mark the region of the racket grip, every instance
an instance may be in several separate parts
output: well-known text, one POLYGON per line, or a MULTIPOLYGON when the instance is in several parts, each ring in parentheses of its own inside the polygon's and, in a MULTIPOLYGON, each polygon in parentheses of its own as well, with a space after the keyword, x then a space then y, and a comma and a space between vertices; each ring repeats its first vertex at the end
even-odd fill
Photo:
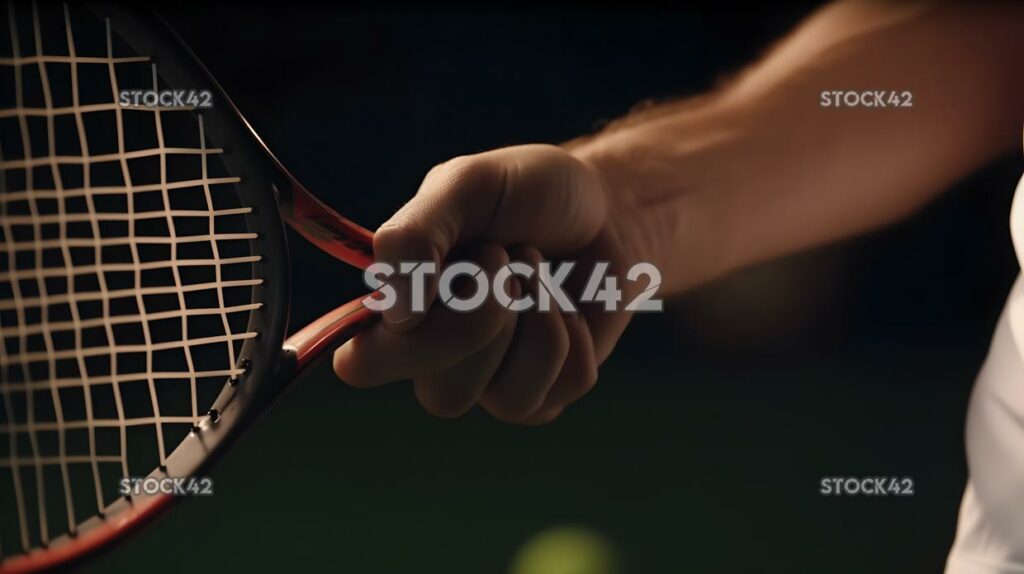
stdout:
POLYGON ((284 343, 285 353, 294 353, 295 366, 299 372, 310 364, 313 360, 328 350, 335 348, 374 322, 378 314, 364 307, 362 297, 351 301, 329 312, 292 335, 284 343))

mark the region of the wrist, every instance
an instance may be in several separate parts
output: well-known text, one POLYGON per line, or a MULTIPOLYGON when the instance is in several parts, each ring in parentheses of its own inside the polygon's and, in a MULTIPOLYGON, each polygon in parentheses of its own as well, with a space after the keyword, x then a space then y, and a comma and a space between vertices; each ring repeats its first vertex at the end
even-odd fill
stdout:
POLYGON ((608 227, 632 260, 653 263, 662 272, 663 294, 674 295, 712 280, 736 268, 734 220, 726 206, 728 169, 731 164, 725 159, 734 143, 731 133, 718 127, 712 127, 690 114, 680 117, 665 118, 653 125, 641 124, 614 130, 569 143, 569 151, 597 174, 608 209, 608 227))

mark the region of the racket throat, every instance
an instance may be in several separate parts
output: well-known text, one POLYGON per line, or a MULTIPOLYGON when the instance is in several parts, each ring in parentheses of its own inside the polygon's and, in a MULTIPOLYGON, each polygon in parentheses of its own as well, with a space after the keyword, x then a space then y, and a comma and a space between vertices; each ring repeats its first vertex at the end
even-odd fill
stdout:
POLYGON ((281 213, 288 225, 310 242, 329 254, 342 261, 363 270, 374 261, 372 249, 372 232, 345 218, 319 200, 294 179, 291 184, 282 189, 275 186, 281 213))

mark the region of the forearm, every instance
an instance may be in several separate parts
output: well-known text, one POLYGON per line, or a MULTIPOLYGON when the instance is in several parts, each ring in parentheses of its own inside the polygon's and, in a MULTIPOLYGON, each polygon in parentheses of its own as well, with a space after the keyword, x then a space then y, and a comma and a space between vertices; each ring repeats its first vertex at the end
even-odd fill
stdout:
POLYGON ((610 199, 638 252, 661 266, 667 292, 678 292, 745 265, 868 230, 904 217, 964 174, 1019 143, 1024 107, 1024 73, 1018 61, 1024 50, 1024 11, 1008 4, 977 7, 843 4, 834 5, 815 15, 762 62, 718 92, 690 105, 672 105, 638 117, 571 147, 575 154, 594 165, 603 174, 610 199), (819 103, 822 90, 863 90, 867 89, 911 91, 913 108, 824 108, 819 103))

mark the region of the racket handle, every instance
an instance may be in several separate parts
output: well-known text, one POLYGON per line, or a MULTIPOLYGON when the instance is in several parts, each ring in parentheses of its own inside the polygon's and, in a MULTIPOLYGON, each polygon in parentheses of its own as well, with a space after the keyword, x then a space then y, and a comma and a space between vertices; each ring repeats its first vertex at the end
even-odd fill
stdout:
POLYGON ((378 314, 371 311, 362 304, 363 297, 351 301, 329 312, 292 335, 284 343, 285 353, 294 353, 295 365, 298 371, 309 365, 310 362, 323 353, 338 346, 375 321, 378 314))

